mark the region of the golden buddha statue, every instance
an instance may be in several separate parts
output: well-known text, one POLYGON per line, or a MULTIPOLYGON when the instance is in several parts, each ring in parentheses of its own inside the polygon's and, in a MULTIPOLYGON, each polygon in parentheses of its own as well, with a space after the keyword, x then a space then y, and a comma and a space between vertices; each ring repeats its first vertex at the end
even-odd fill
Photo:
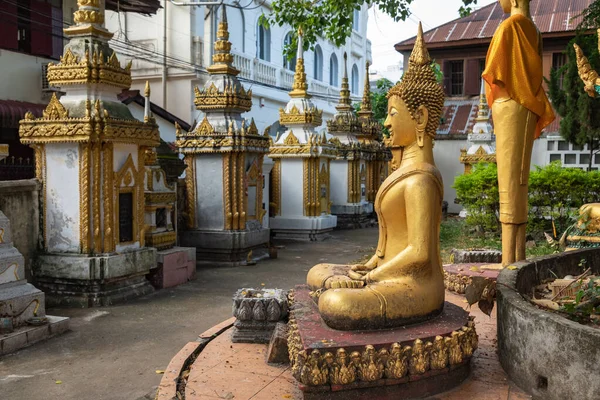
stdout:
POLYGON ((491 42, 486 59, 486 66, 482 76, 486 83, 486 94, 493 118, 496 138, 496 153, 500 202, 500 220, 502 224, 502 266, 525 259, 526 227, 528 208, 528 183, 533 141, 540 136, 542 129, 554 120, 554 113, 542 85, 543 76, 542 63, 542 40, 541 35, 532 20, 529 9, 530 0, 499 0, 503 10, 511 15, 497 29, 491 42))
POLYGON ((438 126, 444 101, 444 92, 437 82, 423 38, 422 26, 419 26, 417 38, 409 62, 409 68, 401 82, 388 92, 388 115, 384 124, 389 129, 392 154, 392 174, 384 181, 376 196, 375 207, 379 220, 379 239, 376 254, 364 265, 318 264, 308 272, 307 282, 310 288, 317 293, 320 315, 331 328, 347 330, 379 329, 423 321, 441 313, 444 302, 443 272, 440 258, 439 241, 443 193, 442 178, 433 160, 433 139, 438 126))

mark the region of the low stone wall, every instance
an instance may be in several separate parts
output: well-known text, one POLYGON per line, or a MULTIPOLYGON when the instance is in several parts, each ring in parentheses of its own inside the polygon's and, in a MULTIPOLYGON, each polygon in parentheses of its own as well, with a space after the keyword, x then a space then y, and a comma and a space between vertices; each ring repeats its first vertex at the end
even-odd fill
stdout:
POLYGON ((498 351, 501 364, 509 376, 519 387, 533 395, 534 399, 554 400, 575 399, 597 399, 600 392, 600 380, 598 376, 600 369, 600 330, 571 321, 559 314, 537 308, 520 294, 531 295, 533 288, 546 279, 581 274, 585 268, 591 267, 594 275, 600 274, 600 249, 591 249, 563 253, 514 264, 517 269, 505 269, 499 274, 497 287, 498 351), (584 267, 580 261, 586 260, 584 267))
POLYGON ((36 178, 27 180, 0 181, 0 210, 7 216, 10 221, 14 245, 25 258, 25 273, 26 279, 31 280, 31 263, 37 249, 39 234, 39 193, 40 185, 36 178))

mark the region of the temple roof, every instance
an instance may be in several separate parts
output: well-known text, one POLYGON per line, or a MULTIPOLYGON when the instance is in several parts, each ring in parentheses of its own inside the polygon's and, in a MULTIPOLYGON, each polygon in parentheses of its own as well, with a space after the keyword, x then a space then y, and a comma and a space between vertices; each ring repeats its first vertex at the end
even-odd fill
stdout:
MULTIPOLYGON (((455 45, 474 44, 488 42, 502 21, 508 17, 503 11, 500 5, 497 1, 471 13, 469 16, 451 21, 426 32, 424 37, 429 49, 455 45)), ((581 14, 594 0, 531 0, 530 7, 532 17, 541 34, 553 33, 557 34, 574 31, 581 20, 581 14)), ((398 52, 409 51, 413 48, 416 36, 398 43, 394 47, 398 52)))

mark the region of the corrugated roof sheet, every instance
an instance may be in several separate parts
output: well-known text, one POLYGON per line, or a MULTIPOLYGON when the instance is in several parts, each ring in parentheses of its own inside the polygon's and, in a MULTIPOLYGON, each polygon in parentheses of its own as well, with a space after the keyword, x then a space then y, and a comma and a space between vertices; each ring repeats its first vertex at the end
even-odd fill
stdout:
MULTIPOLYGON (((491 38, 499 25, 508 15, 503 12, 499 3, 495 2, 476 11, 466 17, 453 20, 424 33, 425 42, 430 45, 438 43, 458 42, 464 40, 484 39, 491 38)), ((531 0, 530 7, 532 17, 541 33, 550 33, 574 31, 581 19, 580 15, 594 0, 531 0)), ((407 50, 403 47, 414 45, 415 37, 395 44, 396 50, 407 50)))
POLYGON ((113 11, 129 12, 133 12, 143 14, 155 14, 159 8, 162 8, 159 0, 106 0, 106 8, 113 11))
POLYGON ((29 111, 33 113, 35 117, 41 117, 47 105, 11 100, 0 100, 0 127, 7 128, 19 128, 19 121, 24 118, 26 112, 29 111))

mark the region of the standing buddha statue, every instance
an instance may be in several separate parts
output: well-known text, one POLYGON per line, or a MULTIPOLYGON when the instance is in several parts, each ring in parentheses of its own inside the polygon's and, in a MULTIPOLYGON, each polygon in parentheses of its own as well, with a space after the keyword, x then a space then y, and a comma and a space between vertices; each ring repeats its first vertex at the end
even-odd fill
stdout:
POLYGON ((437 81, 429 54, 425 46, 422 29, 421 24, 409 62, 409 68, 401 82, 388 92, 388 115, 384 124, 389 129, 393 172, 383 183, 376 196, 375 207, 379 220, 379 238, 376 254, 365 265, 318 264, 310 270, 307 277, 308 286, 318 294, 318 307, 323 320, 333 329, 350 330, 379 329, 423 321, 441 313, 444 303, 443 273, 440 256, 439 241, 443 193, 442 179, 433 159, 433 141, 439 122, 444 100, 444 93, 437 81))
POLYGON ((541 35, 532 20, 529 9, 530 0, 499 0, 503 11, 511 14, 497 29, 491 42, 486 59, 486 66, 482 76, 486 83, 486 94, 492 113, 496 138, 496 154, 500 203, 500 220, 502 224, 502 266, 525 259, 526 227, 528 212, 528 183, 533 141, 540 136, 542 129, 554 120, 554 113, 542 85, 543 78, 542 59, 542 40, 541 35))

